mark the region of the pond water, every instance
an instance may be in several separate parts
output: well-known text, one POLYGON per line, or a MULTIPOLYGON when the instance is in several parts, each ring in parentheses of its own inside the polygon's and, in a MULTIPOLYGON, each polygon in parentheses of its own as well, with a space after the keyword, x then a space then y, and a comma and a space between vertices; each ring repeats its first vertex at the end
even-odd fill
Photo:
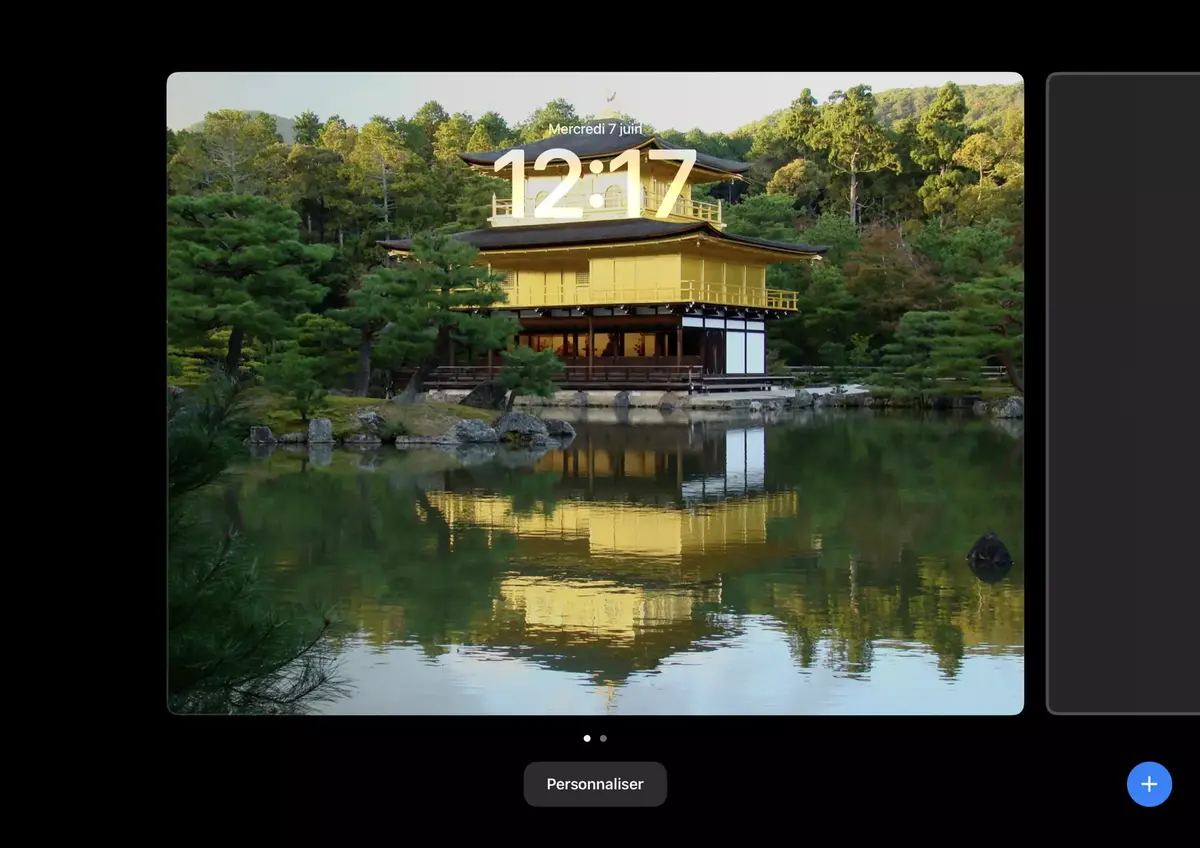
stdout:
POLYGON ((1024 703, 1023 437, 987 421, 849 411, 822 411, 744 420, 590 410, 571 418, 579 434, 568 447, 538 456, 419 450, 336 451, 324 457, 280 449, 241 465, 212 503, 255 549, 277 599, 314 603, 335 611, 335 642, 348 692, 313 711, 351 714, 1014 714, 1024 703), (1002 539, 1016 564, 1004 575, 982 580, 968 567, 967 552, 988 531, 1002 539))

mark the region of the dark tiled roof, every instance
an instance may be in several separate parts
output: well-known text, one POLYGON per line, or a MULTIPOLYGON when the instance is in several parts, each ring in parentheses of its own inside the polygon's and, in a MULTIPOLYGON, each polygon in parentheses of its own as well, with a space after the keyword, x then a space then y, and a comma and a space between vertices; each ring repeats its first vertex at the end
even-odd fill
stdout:
MULTIPOLYGON (((541 153, 553 148, 562 148, 572 151, 582 159, 594 158, 619 153, 651 142, 653 147, 673 150, 686 149, 662 140, 655 136, 641 133, 623 134, 608 131, 611 125, 626 126, 622 121, 594 120, 580 125, 602 128, 604 132, 560 134, 518 147, 525 151, 526 161, 531 164, 541 153)), ((713 171, 735 175, 749 170, 751 164, 720 158, 697 152, 696 164, 713 171)), ((458 154, 463 161, 475 165, 490 165, 515 147, 498 150, 458 154)))
MULTIPOLYGON (((604 243, 624 243, 651 240, 691 234, 702 234, 718 240, 754 246, 797 255, 824 254, 829 246, 777 242, 725 233, 706 222, 678 222, 643 218, 608 221, 576 222, 565 224, 494 227, 458 233, 453 235, 482 251, 496 251, 508 249, 526 249, 604 243)), ((411 249, 411 239, 377 241, 378 245, 386 249, 405 251, 411 249)))

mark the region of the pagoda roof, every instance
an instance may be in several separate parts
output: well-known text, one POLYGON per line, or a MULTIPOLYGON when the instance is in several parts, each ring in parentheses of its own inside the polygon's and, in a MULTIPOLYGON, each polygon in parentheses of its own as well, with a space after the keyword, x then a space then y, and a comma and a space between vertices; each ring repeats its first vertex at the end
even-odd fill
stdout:
MULTIPOLYGON (((694 235, 706 237, 718 242, 725 242, 759 248, 800 258, 824 254, 830 246, 772 241, 726 233, 706 221, 688 222, 674 222, 641 217, 615 220, 485 228, 457 233, 452 237, 462 240, 484 253, 595 244, 626 244, 694 235)), ((377 241, 379 247, 402 252, 411 250, 412 239, 377 241)))
MULTIPOLYGON (((623 134, 607 132, 569 133, 560 134, 527 144, 491 151, 460 153, 460 158, 466 163, 479 166, 492 165, 505 154, 514 149, 524 149, 528 163, 542 153, 555 147, 569 150, 584 160, 616 155, 630 149, 648 147, 671 150, 689 149, 662 140, 653 134, 637 133, 623 134)), ((696 165, 709 171, 736 176, 750 170, 751 164, 716 157, 697 151, 696 165)), ((629 126, 627 121, 592 120, 584 122, 578 126, 604 127, 613 123, 629 126)))

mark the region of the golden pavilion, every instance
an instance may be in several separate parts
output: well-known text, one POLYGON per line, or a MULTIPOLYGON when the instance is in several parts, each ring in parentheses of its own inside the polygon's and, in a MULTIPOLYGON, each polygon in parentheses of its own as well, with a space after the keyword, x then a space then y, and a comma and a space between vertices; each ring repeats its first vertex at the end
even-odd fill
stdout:
MULTIPOLYGON (((515 218, 512 198, 493 198, 488 228, 454 234, 479 250, 478 262, 505 279, 506 302, 496 307, 518 319, 522 330, 513 343, 554 351, 564 360, 563 388, 672 388, 715 377, 727 384, 733 375, 766 375, 766 321, 797 312, 796 293, 766 288, 766 269, 770 263, 818 260, 828 247, 769 241, 726 233, 723 204, 693 200, 693 186, 741 178, 751 165, 698 153, 675 202, 666 211, 661 208, 682 163, 677 159, 651 158, 650 151, 680 149, 628 123, 599 119, 565 132, 519 148, 524 151, 524 217, 515 218), (582 208, 582 217, 572 220, 534 218, 534 211, 568 176, 567 163, 554 159, 546 170, 533 170, 539 154, 555 148, 566 148, 579 158, 583 171, 555 206, 582 208), (630 150, 638 150, 639 197, 628 198, 628 169, 611 163, 630 150)), ((448 362, 429 383, 478 382, 494 360, 490 354, 477 362, 448 362)), ((511 168, 497 174, 494 164, 518 148, 459 154, 467 164, 492 176, 511 177, 511 168)), ((411 239, 378 241, 394 258, 410 256, 411 239)))

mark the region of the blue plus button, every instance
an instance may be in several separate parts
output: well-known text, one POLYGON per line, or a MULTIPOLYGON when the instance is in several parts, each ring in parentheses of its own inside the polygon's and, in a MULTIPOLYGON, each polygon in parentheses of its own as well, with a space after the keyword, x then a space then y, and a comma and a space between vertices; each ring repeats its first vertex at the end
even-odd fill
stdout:
POLYGON ((1129 774, 1127 781, 1127 791, 1136 803, 1144 807, 1155 807, 1166 801, 1172 790, 1172 779, 1166 768, 1155 762, 1143 762, 1135 767, 1129 774))

